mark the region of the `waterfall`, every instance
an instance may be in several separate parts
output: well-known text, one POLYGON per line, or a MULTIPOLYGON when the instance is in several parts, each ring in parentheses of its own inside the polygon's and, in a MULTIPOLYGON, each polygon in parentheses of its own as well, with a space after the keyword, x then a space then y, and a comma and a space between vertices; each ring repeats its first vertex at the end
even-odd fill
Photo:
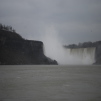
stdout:
POLYGON ((67 63, 70 64, 93 64, 95 61, 95 49, 97 48, 93 47, 91 48, 81 48, 69 49, 65 49, 65 56, 69 57, 67 58, 65 59, 67 59, 67 63))
POLYGON ((45 30, 44 34, 45 32, 45 34, 42 39, 43 42, 45 46, 44 51, 46 56, 57 61, 59 63, 57 64, 64 65, 74 65, 78 64, 76 65, 82 64, 80 65, 85 64, 83 65, 93 64, 95 61, 95 49, 96 49, 95 47, 85 48, 78 48, 72 49, 64 48, 62 42, 59 40, 58 33, 54 26, 49 26, 51 27, 46 27, 45 30))

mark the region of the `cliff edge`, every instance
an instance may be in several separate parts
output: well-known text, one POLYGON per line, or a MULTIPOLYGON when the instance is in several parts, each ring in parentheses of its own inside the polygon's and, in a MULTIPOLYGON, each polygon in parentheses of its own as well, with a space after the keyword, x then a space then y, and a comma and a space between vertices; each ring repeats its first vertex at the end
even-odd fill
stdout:
POLYGON ((6 30, 1 30, 0 28, 0 65, 39 65, 43 64, 52 65, 50 64, 56 65, 58 64, 56 60, 53 60, 45 56, 43 50, 43 42, 40 41, 28 40, 23 39, 20 35, 15 32, 8 31, 6 30))

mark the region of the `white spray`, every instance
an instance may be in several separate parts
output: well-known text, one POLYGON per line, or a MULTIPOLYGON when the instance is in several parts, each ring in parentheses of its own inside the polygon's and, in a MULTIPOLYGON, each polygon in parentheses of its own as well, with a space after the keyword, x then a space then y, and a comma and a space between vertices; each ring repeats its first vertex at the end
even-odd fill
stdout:
POLYGON ((58 38, 58 34, 54 28, 53 26, 49 26, 51 27, 46 27, 45 31, 45 35, 42 41, 44 42, 45 50, 44 48, 45 52, 45 55, 51 58, 51 59, 55 59, 60 65, 64 65, 73 64, 73 65, 78 64, 90 64, 94 63, 95 59, 94 58, 95 52, 95 48, 87 48, 71 49, 65 49, 61 43, 58 38))

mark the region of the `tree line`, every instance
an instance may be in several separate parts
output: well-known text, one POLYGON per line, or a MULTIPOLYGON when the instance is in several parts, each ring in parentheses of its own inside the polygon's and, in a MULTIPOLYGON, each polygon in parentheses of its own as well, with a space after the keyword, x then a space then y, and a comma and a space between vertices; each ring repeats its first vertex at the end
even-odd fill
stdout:
POLYGON ((65 48, 84 48, 91 47, 95 47, 99 45, 101 45, 101 41, 97 41, 95 42, 89 42, 79 43, 78 45, 76 44, 64 45, 65 48))
POLYGON ((6 26, 0 23, 0 30, 4 30, 16 33, 15 29, 12 28, 12 26, 7 26, 9 25, 6 26))

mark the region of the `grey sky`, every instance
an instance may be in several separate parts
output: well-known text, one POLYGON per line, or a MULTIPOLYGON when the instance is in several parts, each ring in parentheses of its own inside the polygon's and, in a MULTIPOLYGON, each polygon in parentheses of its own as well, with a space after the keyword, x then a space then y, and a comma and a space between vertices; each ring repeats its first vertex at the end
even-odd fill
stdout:
MULTIPOLYGON (((10 25, 15 28, 16 32, 17 32, 23 36, 21 37, 27 38, 25 39, 41 40, 45 33, 45 29, 51 26, 53 26, 56 31, 58 34, 59 40, 66 44, 72 43, 76 43, 88 41, 96 41, 101 40, 101 0, 0 0, 0 23, 7 25, 10 25)), ((48 30, 47 33, 48 35, 48 30)))

